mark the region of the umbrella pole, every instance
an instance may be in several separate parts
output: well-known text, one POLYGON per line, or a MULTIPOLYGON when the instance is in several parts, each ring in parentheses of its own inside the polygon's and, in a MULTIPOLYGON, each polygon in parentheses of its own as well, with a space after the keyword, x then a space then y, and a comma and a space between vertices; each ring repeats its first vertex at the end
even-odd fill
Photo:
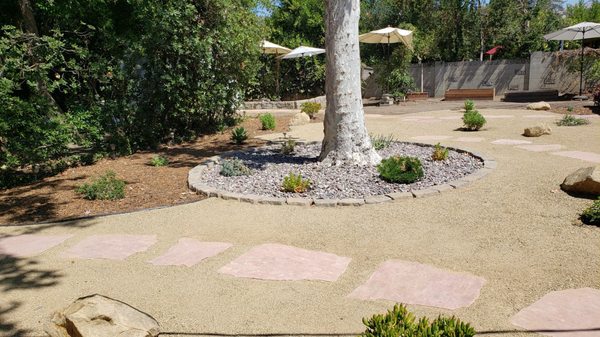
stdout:
POLYGON ((280 61, 277 56, 278 56, 278 52, 276 51, 275 57, 276 69, 276 95, 279 99, 280 101, 279 92, 279 76, 280 68, 279 70, 280 62, 280 61))
POLYGON ((580 81, 579 92, 579 96, 582 96, 583 82, 583 73, 584 53, 584 43, 585 33, 585 29, 583 29, 583 33, 581 43, 582 44, 581 49, 580 69, 580 81))

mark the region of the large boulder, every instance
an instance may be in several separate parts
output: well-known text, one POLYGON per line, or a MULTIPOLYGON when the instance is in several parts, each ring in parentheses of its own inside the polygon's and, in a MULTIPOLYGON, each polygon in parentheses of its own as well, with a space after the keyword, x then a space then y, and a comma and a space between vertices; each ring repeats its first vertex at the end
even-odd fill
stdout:
POLYGON ((290 121, 290 124, 288 125, 293 126, 302 125, 310 123, 310 119, 309 115, 303 112, 301 112, 296 114, 295 114, 290 121))
POLYGON ((600 196, 600 165, 595 167, 588 167, 579 169, 566 177, 564 181, 561 185, 561 189, 567 192, 577 193, 579 194, 596 195, 600 196))
POLYGON ((159 335, 159 324, 154 318, 122 302, 98 294, 78 299, 62 311, 56 312, 49 323, 45 327, 46 333, 51 337, 112 337, 116 336, 125 337, 155 337, 159 335))
POLYGON ((525 128, 524 131, 523 135, 527 137, 539 137, 543 135, 550 135, 552 131, 550 127, 544 124, 540 125, 534 126, 533 127, 525 128))
POLYGON ((527 107, 528 110, 550 110, 551 108, 550 104, 543 101, 540 102, 530 103, 527 107))

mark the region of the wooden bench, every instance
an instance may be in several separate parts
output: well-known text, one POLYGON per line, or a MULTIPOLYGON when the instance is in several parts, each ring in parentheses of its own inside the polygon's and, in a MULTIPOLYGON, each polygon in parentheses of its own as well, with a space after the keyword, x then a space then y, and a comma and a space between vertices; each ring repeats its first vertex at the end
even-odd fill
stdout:
POLYGON ((527 102, 550 101, 555 101, 560 100, 560 98, 558 90, 536 90, 532 91, 510 91, 505 93, 504 97, 504 101, 509 102, 527 102))
POLYGON ((495 88, 485 88, 481 89, 448 89, 445 93, 445 101, 472 99, 470 100, 493 100, 495 96, 495 88))
POLYGON ((410 101, 425 100, 429 98, 429 93, 427 92, 411 92, 413 93, 408 93, 406 96, 406 100, 410 101))

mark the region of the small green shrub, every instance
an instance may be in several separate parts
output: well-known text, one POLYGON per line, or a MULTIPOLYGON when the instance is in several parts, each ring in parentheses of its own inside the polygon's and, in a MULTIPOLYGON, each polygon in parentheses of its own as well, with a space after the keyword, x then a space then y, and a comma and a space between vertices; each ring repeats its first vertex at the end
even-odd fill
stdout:
POLYGON ((157 167, 161 167, 166 166, 169 164, 169 160, 166 157, 159 155, 152 157, 150 161, 150 165, 157 167))
POLYGON ((125 193, 124 189, 126 184, 124 180, 118 179, 114 171, 107 171, 107 172, 90 183, 85 183, 77 188, 76 192, 82 194, 85 199, 94 200, 115 200, 125 198, 125 193))
POLYGON ((568 114, 567 114, 562 118, 555 123, 559 126, 574 126, 585 125, 589 124, 589 120, 582 118, 578 118, 572 115, 568 114))
POLYGON ((465 112, 472 111, 475 109, 475 103, 474 101, 469 99, 470 100, 466 100, 464 103, 465 112))
POLYGON ((420 160, 415 157, 409 157, 397 156, 384 159, 381 162, 377 167, 380 177, 387 182, 409 184, 414 182, 422 178, 424 174, 420 160))
POLYGON ((311 185, 311 181, 308 179, 303 179, 302 174, 297 174, 291 173, 284 177, 282 185, 282 190, 286 192, 298 193, 302 193, 308 190, 311 185))
POLYGON ((451 318, 439 316, 430 323, 428 317, 421 317, 417 322, 415 316, 402 304, 396 304, 392 310, 388 310, 387 314, 376 314, 368 319, 363 317, 363 323, 366 327, 365 332, 361 334, 361 337, 458 337, 472 337, 476 333, 469 323, 465 323, 453 316, 451 318))
POLYGON ((307 114, 311 119, 314 119, 316 115, 321 108, 321 104, 316 102, 306 102, 302 104, 301 105, 301 112, 303 112, 307 114))
POLYGON ((274 130, 276 127, 276 121, 274 116, 270 113, 266 113, 259 116, 260 121, 262 126, 262 130, 274 130))
POLYGON ((574 109, 573 106, 569 105, 567 108, 567 110, 569 113, 573 112, 574 109))
POLYGON ((287 155, 292 154, 295 150, 296 141, 292 139, 288 139, 282 143, 281 152, 282 154, 287 155))
POLYGON ((583 222, 587 224, 592 225, 600 226, 600 197, 598 200, 594 201, 594 203, 588 208, 583 211, 580 217, 582 221, 583 222))
POLYGON ((239 145, 244 143, 247 139, 248 137, 246 129, 243 127, 236 127, 232 132, 231 138, 234 143, 239 145))
POLYGON ((471 110, 464 113, 463 118, 464 128, 471 131, 476 131, 480 129, 486 124, 486 120, 483 115, 482 115, 476 110, 471 110))
POLYGON ((390 146, 390 145, 396 141, 396 140, 392 134, 386 136, 384 135, 370 135, 371 141, 372 144, 375 150, 381 150, 390 146))
POLYGON ((434 146, 434 150, 432 154, 432 159, 436 161, 442 161, 447 159, 449 152, 450 151, 446 148, 441 146, 439 142, 434 146))
POLYGON ((251 172, 250 168, 245 165, 242 160, 236 159, 229 159, 227 160, 223 160, 221 164, 221 169, 220 174, 227 177, 236 176, 249 175, 251 172))

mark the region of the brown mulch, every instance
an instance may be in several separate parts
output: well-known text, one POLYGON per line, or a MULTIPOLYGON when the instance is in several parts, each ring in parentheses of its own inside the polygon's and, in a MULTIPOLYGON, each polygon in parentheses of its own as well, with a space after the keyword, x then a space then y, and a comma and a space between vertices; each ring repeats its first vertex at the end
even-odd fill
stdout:
POLYGON ((289 127, 290 116, 276 116, 276 129, 272 131, 260 130, 261 124, 257 117, 249 117, 240 124, 248 130, 249 138, 246 144, 240 146, 232 143, 230 139, 230 130, 217 134, 203 136, 192 142, 162 148, 156 151, 139 152, 129 156, 112 159, 103 159, 92 165, 69 168, 63 172, 28 185, 8 189, 0 190, 0 224, 19 224, 36 222, 57 221, 103 214, 117 213, 187 203, 203 199, 202 197, 189 190, 187 186, 187 175, 189 170, 205 158, 228 151, 264 145, 264 141, 252 137, 273 132, 285 132, 289 127), (108 170, 114 171, 118 177, 126 181, 126 198, 115 201, 87 200, 74 191, 78 186, 104 173, 108 170), (160 155, 169 158, 169 165, 164 167, 155 167, 148 164, 152 157, 160 155))
POLYGON ((567 106, 563 106, 561 107, 556 107, 551 109, 552 112, 560 114, 582 115, 586 115, 599 114, 599 108, 594 106, 573 106, 569 107, 567 106))

